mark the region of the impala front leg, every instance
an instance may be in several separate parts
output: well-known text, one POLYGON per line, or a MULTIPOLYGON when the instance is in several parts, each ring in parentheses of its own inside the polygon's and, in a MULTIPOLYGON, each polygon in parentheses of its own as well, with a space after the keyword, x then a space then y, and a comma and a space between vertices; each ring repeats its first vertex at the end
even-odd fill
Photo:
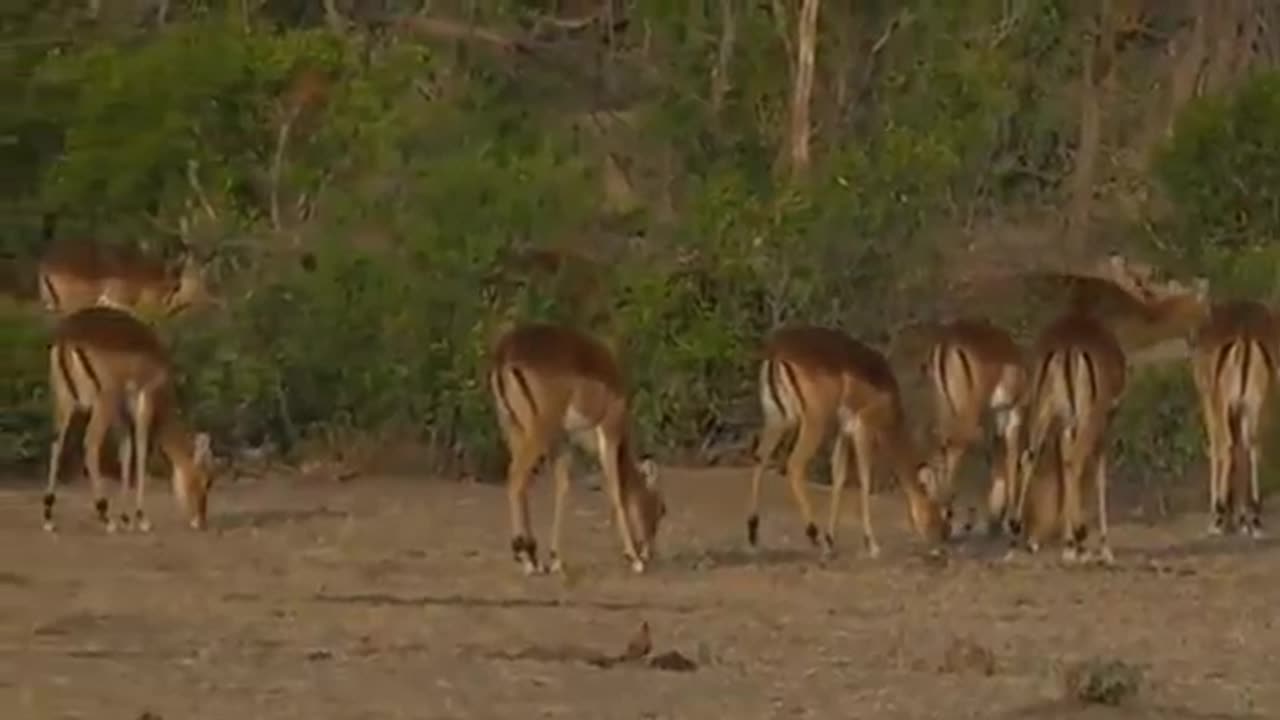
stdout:
POLYGON ((601 465, 604 473, 609 497, 614 510, 615 521, 623 546, 625 556, 634 572, 642 574, 645 570, 645 562, 639 555, 622 497, 621 477, 619 463, 619 446, 617 442, 610 439, 606 431, 600 428, 597 439, 601 465))

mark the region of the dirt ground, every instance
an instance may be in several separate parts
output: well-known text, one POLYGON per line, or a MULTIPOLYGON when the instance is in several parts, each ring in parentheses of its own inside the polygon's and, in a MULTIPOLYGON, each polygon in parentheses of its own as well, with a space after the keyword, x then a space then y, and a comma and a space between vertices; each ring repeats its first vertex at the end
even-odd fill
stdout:
MULTIPOLYGON (((776 476, 769 484, 759 557, 742 552, 746 470, 667 471, 664 478, 670 508, 657 566, 645 577, 628 574, 600 492, 575 490, 569 528, 571 577, 524 577, 510 558, 504 492, 500 486, 403 479, 241 481, 217 487, 211 503, 211 531, 199 536, 179 524, 166 488, 150 497, 156 528, 150 535, 105 536, 93 523, 86 482, 68 482, 59 504, 61 531, 54 537, 39 530, 39 484, 27 479, 0 482, 0 707, 5 718, 185 719, 330 718, 1253 718, 1280 717, 1280 631, 1280 546, 1267 541, 1203 538, 1204 516, 1194 513, 1154 526, 1123 516, 1113 531, 1117 568, 1062 568, 1055 552, 1012 564, 998 562, 1002 548, 975 541, 955 549, 947 562, 928 561, 906 532, 901 496, 887 491, 874 499, 884 553, 874 562, 860 553, 856 492, 847 504, 839 557, 824 566, 806 549, 798 518, 776 476), (1125 710, 1061 703, 1060 678, 1064 664, 1090 657, 1133 662, 1144 674, 1136 705, 1125 710), (637 662, 601 667, 591 657, 620 652, 643 621, 650 626, 654 655, 676 650, 697 666, 682 673, 637 662), (989 673, 948 660, 948 649, 966 641, 987 648, 995 661, 989 673)), ((550 519, 548 482, 535 488, 534 522, 543 548, 550 519)), ((825 489, 811 488, 825 513, 825 489)))

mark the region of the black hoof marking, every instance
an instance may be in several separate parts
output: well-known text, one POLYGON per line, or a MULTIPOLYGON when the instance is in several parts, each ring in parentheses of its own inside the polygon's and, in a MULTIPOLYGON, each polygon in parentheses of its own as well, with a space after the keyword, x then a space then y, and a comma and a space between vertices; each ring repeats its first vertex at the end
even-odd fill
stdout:
POLYGON ((513 558, 518 562, 522 560, 523 555, 528 551, 528 542, 524 536, 518 535, 511 539, 511 549, 513 554, 513 558))
POLYGON ((94 506, 99 519, 104 523, 108 522, 108 502, 105 498, 96 500, 94 506))
POLYGON ((1076 526, 1073 530, 1072 536, 1077 549, 1082 549, 1088 535, 1088 526, 1081 524, 1076 526))
POLYGON ((46 522, 51 520, 56 499, 54 493, 46 493, 43 497, 43 518, 46 522))
POLYGON ((759 519, 758 515, 753 514, 748 517, 746 525, 747 527, 747 535, 748 541, 751 546, 756 546, 758 541, 759 519))
POLYGON ((819 532, 817 526, 813 523, 809 523, 806 528, 805 532, 806 536, 812 545, 817 546, 818 542, 819 532))
POLYGON ((834 549, 834 536, 829 533, 824 533, 823 538, 826 548, 830 549, 834 549))

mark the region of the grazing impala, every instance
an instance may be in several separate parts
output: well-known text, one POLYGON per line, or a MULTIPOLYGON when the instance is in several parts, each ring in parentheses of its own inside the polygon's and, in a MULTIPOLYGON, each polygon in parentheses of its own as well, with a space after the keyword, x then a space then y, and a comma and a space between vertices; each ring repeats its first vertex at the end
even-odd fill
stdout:
POLYGON ((549 572, 562 571, 561 533, 563 505, 570 486, 571 448, 563 441, 565 436, 598 456, 624 553, 635 573, 643 572, 651 554, 660 522, 666 511, 652 460, 636 463, 629 426, 629 402, 621 371, 613 353, 600 341, 574 329, 551 324, 531 323, 517 326, 501 336, 495 346, 488 380, 510 457, 507 482, 513 553, 528 574, 541 571, 535 540, 529 526, 527 490, 534 469, 542 457, 555 449, 553 469, 555 484, 549 572))
POLYGON ((819 545, 819 535, 807 494, 805 476, 810 461, 833 422, 838 427, 831 460, 832 486, 827 527, 821 541, 824 556, 833 552, 842 492, 847 479, 850 451, 855 455, 861 488, 864 546, 871 557, 880 554, 871 519, 870 500, 872 462, 877 454, 887 455, 889 466, 906 495, 910 517, 917 532, 934 547, 946 539, 949 529, 927 489, 933 485, 933 469, 918 457, 905 420, 897 380, 883 355, 837 330, 810 326, 795 326, 776 330, 766 339, 759 375, 759 390, 764 420, 757 446, 757 465, 753 473, 747 524, 748 543, 755 548, 758 539, 760 482, 765 468, 785 433, 798 427, 798 435, 785 467, 788 482, 805 524, 806 535, 813 545, 819 545))
POLYGON ((1225 530, 1237 496, 1232 489, 1232 475, 1237 451, 1245 450, 1248 458, 1249 495, 1245 511, 1240 514, 1237 527, 1242 532, 1260 537, 1262 501, 1258 473, 1259 450, 1258 439, 1259 422, 1274 381, 1277 345, 1280 336, 1275 315, 1264 305, 1249 300, 1214 305, 1208 319, 1194 338, 1192 365, 1207 435, 1210 466, 1210 533, 1219 534, 1225 530))
MULTIPOLYGON (((1106 563, 1114 561, 1108 538, 1105 436, 1111 413, 1117 405, 1126 383, 1126 358, 1116 338, 1098 319, 1080 312, 1070 312, 1051 323, 1039 336, 1034 351, 1034 374, 1029 412, 1029 440, 1020 462, 1016 507, 1009 529, 1016 538, 1022 535, 1029 485, 1049 433, 1056 432, 1062 485, 1062 508, 1063 560, 1070 563, 1086 557, 1083 546, 1088 531, 1082 517, 1082 497, 1086 471, 1092 468, 1098 507, 1099 558, 1106 563)), ((1028 548, 1034 551, 1039 547, 1034 538, 1027 538, 1028 548)))
POLYGON ((60 242, 53 245, 38 265, 39 293, 47 310, 60 316, 86 307, 100 304, 149 315, 158 314, 173 315, 197 301, 205 291, 202 275, 191 256, 187 255, 178 267, 131 252, 118 250, 110 251, 91 243, 60 242))
MULTIPOLYGON (((956 470, 966 450, 980 437, 982 413, 988 410, 993 414, 997 432, 1003 444, 1003 477, 1014 477, 1017 471, 1020 431, 1023 419, 1023 395, 1027 382, 1022 351, 1007 332, 981 320, 958 320, 940 326, 934 333, 934 343, 929 352, 926 369, 932 387, 939 441, 937 487, 933 495, 943 507, 944 517, 950 517, 956 470)), ((988 503, 988 531, 997 532, 1013 500, 1007 493, 1009 485, 1000 486, 1007 492, 996 492, 993 484, 988 503)))
MULTIPOLYGON (((121 500, 125 500, 131 474, 135 493, 133 520, 139 530, 146 531, 151 527, 144 510, 148 454, 152 436, 172 465, 174 492, 192 528, 204 528, 210 479, 205 467, 208 456, 208 436, 194 437, 184 423, 175 398, 174 373, 169 354, 150 327, 125 311, 96 305, 70 314, 58 321, 50 351, 50 370, 55 428, 43 514, 45 529, 52 531, 56 486, 60 475, 63 450, 74 416, 84 413, 89 417, 84 429, 84 460, 91 480, 97 516, 109 532, 118 527, 109 513, 101 464, 101 449, 107 433, 115 426, 120 436, 121 500)), ((121 512, 120 521, 128 526, 131 517, 121 512)))

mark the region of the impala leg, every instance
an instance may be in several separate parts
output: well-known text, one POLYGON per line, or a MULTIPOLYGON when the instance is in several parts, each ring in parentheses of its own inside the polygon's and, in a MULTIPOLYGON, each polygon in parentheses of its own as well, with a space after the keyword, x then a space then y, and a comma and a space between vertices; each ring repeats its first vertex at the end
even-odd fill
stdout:
MULTIPOLYGON (((154 405, 150 393, 143 392, 136 397, 131 425, 134 443, 133 461, 135 465, 134 474, 135 484, 134 513, 137 529, 142 532, 149 532, 151 525, 145 511, 145 495, 148 482, 148 462, 150 450, 149 444, 151 432, 154 427, 154 405)), ((182 512, 190 514, 191 509, 184 504, 182 512)))
POLYGON ((127 413, 122 413, 118 419, 117 460, 120 471, 118 495, 118 501, 121 512, 119 518, 120 526, 127 528, 130 524, 131 518, 125 510, 128 506, 130 486, 136 483, 136 475, 134 471, 132 455, 133 441, 132 422, 127 413))
POLYGON ((872 519, 871 497, 872 465, 872 455, 875 451, 875 440, 869 428, 862 421, 855 421, 851 431, 861 490, 861 516, 863 528, 864 548, 869 557, 875 559, 880 555, 880 549, 875 535, 872 519))
POLYGON ((1259 415, 1258 409, 1249 407, 1241 410, 1240 427, 1241 438, 1246 448, 1249 466, 1249 494, 1244 512, 1240 522, 1241 531, 1256 538, 1262 537, 1261 518, 1261 509, 1262 503, 1259 472, 1260 454, 1256 429, 1256 419, 1259 415))
POLYGON ((749 547, 753 549, 757 547, 759 526, 759 502, 762 477, 768 465, 788 427, 781 419, 772 418, 766 410, 765 419, 757 443, 756 451, 757 463, 752 475, 746 524, 747 535, 749 547))
POLYGON ((550 563, 549 572, 563 572, 563 556, 561 550, 561 535, 563 524, 563 512, 565 501, 570 491, 571 479, 572 454, 570 448, 566 446, 556 457, 553 467, 554 485, 554 504, 551 534, 550 563))
POLYGON ((614 509, 615 521, 623 546, 625 556, 634 572, 639 573, 645 571, 645 562, 639 555, 623 501, 619 463, 619 445, 610 438, 610 434, 602 428, 597 430, 597 440, 600 458, 606 480, 606 484, 611 503, 614 509))
POLYGON ((827 530, 823 539, 823 549, 824 555, 829 556, 833 554, 839 519, 842 493, 847 482, 850 446, 849 440, 844 432, 837 431, 833 446, 830 463, 832 483, 827 530))
POLYGON ((821 442, 823 429, 821 425, 806 418, 800 425, 798 435, 787 463, 787 476, 793 498, 798 507, 805 525, 805 535, 814 547, 819 545, 818 529, 814 521, 805 481, 808 465, 821 442))
POLYGON ((1225 530, 1228 515, 1227 494, 1224 490, 1224 486, 1230 483, 1230 465, 1223 462, 1223 451, 1229 447, 1224 436, 1225 431, 1223 414, 1212 400, 1210 391, 1202 382, 1197 384, 1201 386, 1199 393, 1208 449, 1209 481, 1209 512, 1210 520, 1207 533, 1211 535, 1221 535, 1225 530))
POLYGON ((1081 495, 1079 465, 1076 456, 1079 452, 1079 438, 1077 433, 1067 431, 1062 433, 1059 440, 1061 449, 1062 462, 1060 471, 1063 483, 1062 524, 1061 532, 1063 545, 1062 556, 1064 562, 1073 563, 1080 558, 1080 545, 1084 539, 1080 521, 1081 511, 1081 495))
MULTIPOLYGON (((1014 545, 1019 544, 1024 524, 1024 516, 1028 490, 1043 449, 1053 419, 1052 408, 1048 403, 1041 403, 1037 415, 1031 420, 1029 444, 1022 451, 1017 466, 1018 470, 1016 487, 1010 489, 1015 500, 1011 515, 1008 519, 1008 528, 1014 545)), ((1059 445, 1059 454, 1065 452, 1065 448, 1059 445)))
POLYGON ((1022 417, 1020 411, 1014 409, 1003 411, 997 416, 1002 447, 1005 483, 999 488, 993 483, 989 493, 988 504, 988 534, 993 535, 999 534, 1002 524, 1014 503, 1013 492, 1019 470, 1019 452, 1018 439, 1021 431, 1022 417))
POLYGON ((515 561, 521 564, 526 574, 536 573, 539 569, 536 541, 529 528, 529 514, 527 496, 528 484, 541 452, 538 446, 530 440, 518 438, 510 446, 511 457, 509 461, 507 483, 510 524, 512 535, 511 547, 515 561))
POLYGON ((101 447, 109 428, 116 402, 104 402, 108 398, 99 394, 98 402, 90 412, 89 419, 85 429, 83 443, 85 462, 90 478, 94 500, 94 505, 96 516, 107 532, 112 533, 117 529, 114 521, 109 515, 109 502, 106 496, 105 480, 102 475, 101 466, 101 447))
POLYGON ((1100 447, 1096 456, 1094 473, 1095 481, 1095 491, 1097 495, 1097 504, 1100 560, 1105 564, 1110 565, 1114 563, 1114 554, 1109 544, 1108 500, 1107 495, 1108 490, 1107 463, 1104 453, 1100 447))
POLYGON ((43 498, 43 527, 46 531, 53 532, 55 528, 53 513, 56 500, 56 490, 61 472, 66 438, 75 415, 70 406, 64 407, 59 403, 55 408, 55 435, 50 447, 50 460, 46 488, 43 498))

